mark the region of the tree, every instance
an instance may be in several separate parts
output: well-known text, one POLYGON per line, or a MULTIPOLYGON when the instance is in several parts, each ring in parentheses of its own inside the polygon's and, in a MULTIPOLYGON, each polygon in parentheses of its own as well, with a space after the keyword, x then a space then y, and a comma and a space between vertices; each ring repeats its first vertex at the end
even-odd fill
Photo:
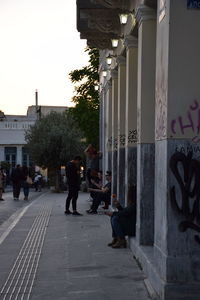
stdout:
POLYGON ((92 144, 98 148, 99 140, 99 94, 97 90, 95 90, 95 86, 97 86, 99 81, 98 71, 99 63, 99 50, 95 48, 91 48, 87 47, 85 51, 88 52, 89 58, 89 64, 81 69, 72 71, 69 75, 72 82, 75 83, 79 83, 79 85, 75 88, 76 94, 71 100, 75 103, 75 107, 70 107, 69 111, 77 122, 80 128, 83 132, 87 143, 92 144))
POLYGON ((43 117, 34 124, 30 129, 26 131, 25 138, 27 142, 27 147, 29 148, 30 154, 35 164, 41 167, 50 169, 54 170, 56 179, 56 190, 59 190, 59 183, 60 167, 66 164, 66 162, 72 159, 74 155, 80 154, 83 150, 83 146, 81 142, 81 133, 79 129, 77 129, 77 125, 70 114, 66 112, 62 113, 53 112, 43 117))
POLYGON ((1 161, 0 163, 0 167, 7 171, 11 170, 10 169, 10 163, 6 161, 1 161))

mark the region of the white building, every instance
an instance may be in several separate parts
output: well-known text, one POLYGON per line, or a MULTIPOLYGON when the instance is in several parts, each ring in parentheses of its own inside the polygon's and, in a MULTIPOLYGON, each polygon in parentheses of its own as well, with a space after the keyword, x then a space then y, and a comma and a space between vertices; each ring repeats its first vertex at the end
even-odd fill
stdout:
MULTIPOLYGON (((17 164, 30 166, 31 163, 30 158, 28 151, 26 147, 25 135, 25 131, 30 128, 30 126, 34 124, 37 119, 38 115, 36 112, 36 106, 32 105, 34 106, 29 106, 27 111, 27 115, 1 115, 0 118, 0 161, 5 161, 9 162, 12 169, 17 164)), ((46 115, 52 111, 61 112, 65 111, 68 107, 60 106, 38 106, 37 111, 42 115, 46 115)))

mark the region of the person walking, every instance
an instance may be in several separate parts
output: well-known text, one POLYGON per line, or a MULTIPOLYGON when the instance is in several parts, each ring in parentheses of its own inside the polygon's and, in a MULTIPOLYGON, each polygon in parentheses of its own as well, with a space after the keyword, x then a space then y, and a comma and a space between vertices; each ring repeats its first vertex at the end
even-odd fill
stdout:
POLYGON ((80 187, 80 172, 79 168, 81 160, 82 160, 80 156, 75 156, 71 161, 67 163, 66 168, 66 173, 68 188, 68 195, 66 201, 65 209, 65 213, 66 215, 70 215, 70 214, 78 216, 83 216, 77 210, 77 204, 78 194, 80 187), (71 201, 72 201, 72 208, 73 212, 72 213, 69 209, 71 201))
POLYGON ((16 165, 16 168, 13 169, 11 174, 11 178, 13 186, 13 196, 14 200, 19 200, 20 191, 21 187, 21 183, 23 179, 22 172, 22 170, 20 164, 16 165))
POLYGON ((42 174, 41 176, 40 172, 36 172, 35 174, 34 181, 35 191, 37 191, 41 192, 42 190, 41 191, 42 187, 42 174))
POLYGON ((24 195, 24 200, 28 200, 29 193, 30 183, 32 181, 30 176, 28 167, 27 166, 23 166, 22 169, 22 184, 24 195))

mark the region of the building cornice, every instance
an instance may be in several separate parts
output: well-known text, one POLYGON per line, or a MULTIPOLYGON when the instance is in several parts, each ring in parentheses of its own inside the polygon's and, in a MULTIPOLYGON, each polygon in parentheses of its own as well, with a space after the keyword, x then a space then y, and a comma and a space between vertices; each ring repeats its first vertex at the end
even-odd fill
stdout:
POLYGON ((127 48, 137 48, 138 46, 138 39, 135 37, 131 35, 127 35, 126 37, 125 35, 124 42, 124 46, 127 48))
POLYGON ((109 89, 113 88, 112 87, 112 83, 111 80, 108 80, 104 86, 104 89, 106 93, 109 89))
POLYGON ((156 14, 156 10, 149 7, 145 5, 139 5, 136 9, 136 11, 135 16, 139 26, 140 26, 142 22, 150 20, 155 20, 157 15, 156 14))
POLYGON ((123 56, 121 55, 116 58, 116 63, 119 65, 125 65, 126 63, 126 58, 123 56))
POLYGON ((96 4, 101 5, 110 9, 118 9, 125 12, 125 11, 128 12, 130 11, 131 1, 129 0, 89 0, 94 4, 96 4))
POLYGON ((117 79, 118 77, 118 71, 114 69, 110 71, 110 72, 112 79, 117 79))

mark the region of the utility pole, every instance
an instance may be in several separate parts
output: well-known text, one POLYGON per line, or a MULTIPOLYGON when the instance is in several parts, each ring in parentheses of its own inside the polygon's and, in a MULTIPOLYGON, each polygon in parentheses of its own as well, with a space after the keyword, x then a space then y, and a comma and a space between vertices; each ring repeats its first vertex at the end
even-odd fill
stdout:
POLYGON ((37 119, 40 120, 41 118, 41 106, 38 106, 38 91, 36 88, 35 93, 35 99, 36 111, 37 119))

